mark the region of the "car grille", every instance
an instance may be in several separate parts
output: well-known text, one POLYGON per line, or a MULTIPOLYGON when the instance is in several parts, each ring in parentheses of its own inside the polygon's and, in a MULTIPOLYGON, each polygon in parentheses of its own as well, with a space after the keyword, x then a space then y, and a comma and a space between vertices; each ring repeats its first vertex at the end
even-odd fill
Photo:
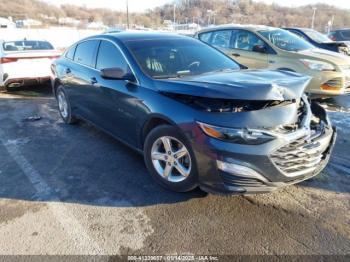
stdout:
POLYGON ((242 187, 263 187, 266 185, 258 179, 245 177, 237 176, 232 174, 224 173, 226 172, 221 172, 221 174, 223 181, 227 186, 242 187))
POLYGON ((286 176, 293 177, 310 174, 317 170, 321 161, 324 157, 324 151, 322 148, 321 143, 317 141, 317 137, 321 135, 319 132, 313 139, 307 137, 303 137, 296 140, 287 145, 284 146, 273 153, 270 157, 273 162, 286 176))

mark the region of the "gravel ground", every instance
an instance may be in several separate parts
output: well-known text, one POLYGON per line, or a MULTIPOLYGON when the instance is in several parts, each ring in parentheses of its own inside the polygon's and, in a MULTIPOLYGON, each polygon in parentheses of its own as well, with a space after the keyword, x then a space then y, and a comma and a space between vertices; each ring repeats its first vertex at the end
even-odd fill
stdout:
POLYGON ((332 101, 325 105, 330 111, 330 117, 338 129, 338 139, 330 163, 322 174, 311 180, 266 195, 238 196, 224 196, 209 195, 197 190, 184 194, 173 193, 160 188, 148 175, 141 156, 90 125, 82 122, 74 126, 64 125, 60 119, 53 99, 48 89, 34 87, 28 90, 0 95, 0 255, 26 255, 30 254, 73 255, 167 254, 250 255, 262 254, 279 255, 321 254, 326 255, 350 255, 350 119, 346 99, 344 107, 340 107, 337 101, 332 101), (29 121, 27 117, 40 116, 38 121, 29 121))

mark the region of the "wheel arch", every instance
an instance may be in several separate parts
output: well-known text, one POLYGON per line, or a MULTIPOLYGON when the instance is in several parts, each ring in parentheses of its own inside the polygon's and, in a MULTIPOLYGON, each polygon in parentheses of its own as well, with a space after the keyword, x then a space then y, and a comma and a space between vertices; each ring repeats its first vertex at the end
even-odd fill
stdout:
POLYGON ((56 78, 54 81, 54 82, 52 86, 52 91, 54 95, 55 98, 56 96, 57 90, 60 85, 61 85, 61 81, 60 80, 56 78))
POLYGON ((159 126, 164 125, 176 126, 176 123, 163 115, 157 114, 152 114, 145 122, 142 128, 140 142, 141 140, 141 149, 143 149, 145 140, 148 134, 155 128, 159 126))

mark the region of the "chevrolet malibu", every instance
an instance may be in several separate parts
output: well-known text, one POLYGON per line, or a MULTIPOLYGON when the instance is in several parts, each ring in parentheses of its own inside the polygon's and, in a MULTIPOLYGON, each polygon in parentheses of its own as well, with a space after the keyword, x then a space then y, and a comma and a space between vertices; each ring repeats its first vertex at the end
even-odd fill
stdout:
POLYGON ((71 124, 80 119, 88 121, 144 155, 145 163, 150 174, 159 184, 173 191, 184 192, 199 187, 207 192, 244 194, 266 192, 313 177, 327 165, 335 139, 335 133, 323 108, 315 102, 310 103, 303 93, 310 80, 309 77, 286 71, 276 71, 242 70, 240 65, 219 51, 200 41, 189 37, 168 34, 121 32, 114 34, 105 34, 84 39, 70 47, 61 57, 52 64, 52 77, 53 91, 58 102, 59 112, 64 122, 71 124))

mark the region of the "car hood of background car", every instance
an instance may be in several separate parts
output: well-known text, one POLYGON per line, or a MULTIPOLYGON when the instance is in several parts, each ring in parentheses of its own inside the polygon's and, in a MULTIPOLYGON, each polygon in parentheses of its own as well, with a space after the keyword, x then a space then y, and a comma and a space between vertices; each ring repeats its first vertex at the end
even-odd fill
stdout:
POLYGON ((306 59, 310 59, 322 61, 326 62, 330 62, 336 65, 350 65, 350 57, 347 56, 343 54, 330 51, 323 49, 316 48, 307 50, 301 51, 299 51, 298 54, 305 56, 306 59))
POLYGON ((194 76, 183 77, 179 79, 175 79, 161 80, 157 81, 156 88, 162 92, 202 97, 216 98, 221 99, 254 100, 258 101, 267 100, 275 100, 280 101, 297 99, 301 97, 310 80, 310 77, 300 75, 295 73, 284 71, 252 70, 239 70, 241 71, 217 72, 208 73, 194 76))

